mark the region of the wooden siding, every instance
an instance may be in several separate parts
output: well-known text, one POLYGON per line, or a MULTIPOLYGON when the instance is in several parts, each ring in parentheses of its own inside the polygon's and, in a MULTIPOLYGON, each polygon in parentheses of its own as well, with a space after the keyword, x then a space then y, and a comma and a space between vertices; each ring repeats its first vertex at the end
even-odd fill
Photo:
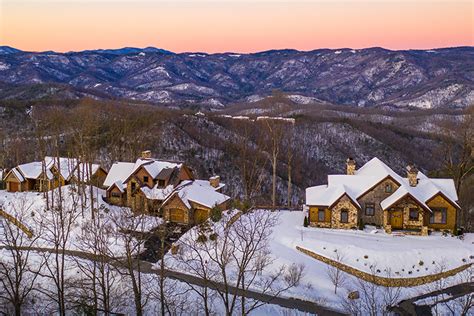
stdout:
POLYGON ((429 216, 426 216, 425 221, 426 224, 429 228, 443 230, 449 230, 454 231, 456 224, 457 209, 441 195, 437 194, 434 198, 430 200, 427 204, 431 209, 436 208, 446 208, 447 211, 446 224, 435 224, 429 223, 429 216))
POLYGON ((309 222, 310 226, 324 227, 328 228, 331 227, 331 213, 330 209, 325 206, 310 206, 309 211, 309 222), (325 211, 325 217, 324 221, 320 222, 319 219, 319 210, 322 209, 325 211))

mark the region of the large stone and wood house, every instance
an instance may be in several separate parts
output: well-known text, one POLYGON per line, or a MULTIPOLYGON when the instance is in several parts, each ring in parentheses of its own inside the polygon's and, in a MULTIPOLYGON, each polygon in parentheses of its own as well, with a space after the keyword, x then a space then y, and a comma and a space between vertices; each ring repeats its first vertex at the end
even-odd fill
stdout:
POLYGON ((457 202, 458 198, 453 180, 429 178, 412 165, 407 167, 407 176, 403 177, 394 172, 390 167, 377 158, 374 158, 357 170, 355 160, 348 158, 346 168, 348 174, 340 175, 328 175, 328 184, 306 188, 306 204, 308 211, 309 226, 332 228, 356 228, 360 224, 369 224, 383 227, 386 232, 399 231, 416 234, 426 235, 432 230, 440 230, 455 231, 457 215, 460 208, 457 202))
POLYGON ((11 192, 38 191, 46 191, 72 183, 89 183, 97 186, 101 186, 107 176, 107 172, 100 165, 96 164, 84 163, 74 158, 52 157, 47 156, 41 161, 36 161, 19 165, 11 169, 5 176, 4 180, 6 184, 6 191, 11 192))
POLYGON ((168 220, 181 224, 192 225, 208 218, 212 208, 216 207, 221 210, 225 209, 230 198, 226 195, 221 193, 224 184, 220 183, 220 178, 216 176, 206 180, 196 180, 192 170, 183 163, 161 160, 153 158, 150 151, 144 151, 141 157, 135 163, 125 162, 117 162, 113 164, 104 183, 107 188, 105 197, 107 202, 114 205, 130 207, 135 213, 145 213, 155 215, 162 215, 168 220))

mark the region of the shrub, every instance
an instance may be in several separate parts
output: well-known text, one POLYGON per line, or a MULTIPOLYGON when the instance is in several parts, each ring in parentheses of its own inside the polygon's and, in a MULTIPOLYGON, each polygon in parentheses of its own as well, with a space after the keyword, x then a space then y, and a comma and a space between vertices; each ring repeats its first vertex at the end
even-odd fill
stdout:
POLYGON ((205 234, 201 234, 198 236, 196 241, 200 243, 205 243, 207 240, 207 236, 205 234))
POLYGON ((364 255, 364 259, 368 259, 368 255, 364 255))
POLYGON ((220 208, 216 206, 214 206, 210 211, 210 217, 213 222, 217 222, 221 220, 222 218, 222 212, 220 208))
POLYGON ((209 237, 209 240, 214 241, 216 241, 218 236, 216 233, 212 233, 209 237))
POLYGON ((358 229, 360 230, 364 230, 365 226, 365 225, 362 221, 362 219, 359 219, 358 224, 358 229))
POLYGON ((425 265, 424 264, 424 263, 421 259, 419 262, 420 267, 421 266, 425 265))
POLYGON ((306 215, 304 218, 304 225, 303 223, 304 227, 308 227, 309 225, 308 218, 306 215))

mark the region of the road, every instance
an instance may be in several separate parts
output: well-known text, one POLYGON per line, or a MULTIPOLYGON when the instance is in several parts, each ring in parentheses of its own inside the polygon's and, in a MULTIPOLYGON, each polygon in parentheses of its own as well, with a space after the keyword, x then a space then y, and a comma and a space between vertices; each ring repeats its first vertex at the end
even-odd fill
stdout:
MULTIPOLYGON (((337 316, 346 314, 340 312, 317 304, 311 301, 288 297, 276 297, 256 291, 248 290, 244 292, 237 288, 231 286, 228 291, 233 295, 243 296, 250 299, 254 299, 263 302, 280 306, 285 308, 294 309, 307 313, 321 315, 337 316)), ((195 276, 171 270, 165 269, 164 273, 166 277, 187 283, 216 290, 221 290, 225 288, 222 283, 210 282, 195 276)), ((135 269, 140 265, 140 269, 143 273, 160 275, 160 271, 153 268, 153 264, 149 262, 140 260, 136 260, 135 269)), ((89 260, 99 260, 99 256, 86 252, 75 250, 66 250, 63 252, 67 255, 89 260)), ((55 253, 57 250, 50 248, 26 247, 19 247, 20 250, 27 250, 44 253, 55 253)), ((112 265, 123 268, 124 264, 119 260, 112 258, 106 258, 112 265)), ((8 249, 8 247, 0 246, 0 249, 8 249)))

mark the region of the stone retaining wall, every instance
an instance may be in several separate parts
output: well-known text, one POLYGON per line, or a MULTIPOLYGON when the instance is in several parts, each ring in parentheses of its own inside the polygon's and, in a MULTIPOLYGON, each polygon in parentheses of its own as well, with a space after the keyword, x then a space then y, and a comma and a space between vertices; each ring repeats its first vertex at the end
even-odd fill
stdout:
POLYGON ((463 265, 454 269, 436 274, 418 277, 404 278, 393 278, 383 277, 364 272, 318 254, 304 248, 296 246, 297 250, 313 258, 335 267, 342 271, 355 276, 365 281, 378 285, 388 287, 412 287, 434 282, 441 279, 452 276, 470 267, 472 263, 463 265))

